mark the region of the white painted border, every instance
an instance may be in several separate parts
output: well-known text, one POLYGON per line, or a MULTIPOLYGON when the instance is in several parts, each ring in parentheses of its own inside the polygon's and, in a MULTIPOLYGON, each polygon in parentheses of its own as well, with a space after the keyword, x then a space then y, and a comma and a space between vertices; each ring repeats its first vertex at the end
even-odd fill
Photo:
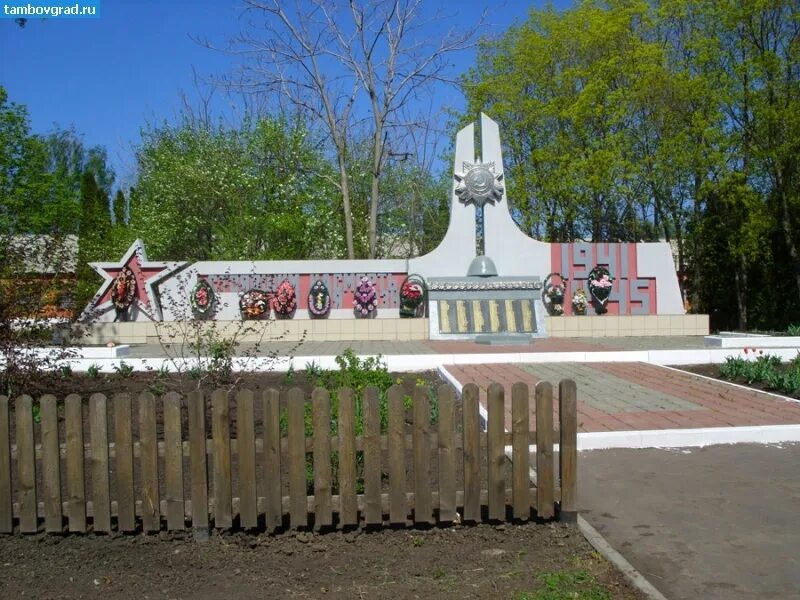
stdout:
MULTIPOLYGON (((698 349, 694 350, 669 350, 569 352, 442 354, 387 355, 383 357, 390 370, 423 371, 450 364, 554 363, 573 362, 581 363, 604 362, 639 362, 663 366, 671 365, 721 363, 729 356, 739 356, 754 360, 752 353, 735 352, 725 349, 698 349)), ((313 361, 324 367, 330 365, 335 368, 334 355, 298 356, 273 360, 264 358, 248 359, 239 357, 234 360, 234 370, 287 370, 290 365, 296 370, 304 368, 305 364, 313 361)), ((84 371, 96 361, 111 360, 107 372, 119 364, 118 360, 86 355, 81 352, 87 349, 75 348, 78 358, 68 361, 75 371, 84 371)), ((152 365, 170 361, 166 359, 152 357, 144 359, 129 359, 125 361, 137 370, 146 369, 140 364, 152 365)), ((796 357, 795 349, 783 349, 770 353, 786 360, 796 357)))
POLYGON ((730 334, 728 335, 709 335, 704 337, 705 344, 710 347, 729 348, 788 348, 800 349, 800 337, 789 336, 750 335, 744 334, 740 335, 730 334))
POLYGON ((707 428, 653 430, 608 432, 595 432, 579 433, 577 443, 578 451, 609 449, 678 448, 703 447, 711 445, 745 443, 754 443, 767 444, 785 442, 800 442, 800 424, 792 425, 754 426, 707 428))

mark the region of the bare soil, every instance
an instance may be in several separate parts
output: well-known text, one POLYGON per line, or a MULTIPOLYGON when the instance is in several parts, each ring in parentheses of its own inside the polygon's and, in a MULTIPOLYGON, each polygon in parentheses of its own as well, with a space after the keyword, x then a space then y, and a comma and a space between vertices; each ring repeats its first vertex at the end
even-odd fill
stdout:
POLYGON ((189 534, 149 536, 0 536, 0 597, 5 598, 187 598, 363 598, 367 599, 446 598, 500 598, 531 597, 545 586, 541 575, 556 572, 587 572, 586 589, 601 587, 608 595, 567 595, 550 597, 642 600, 645 596, 630 586, 612 566, 594 552, 577 529, 567 525, 530 523, 518 525, 483 525, 423 530, 381 530, 373 532, 293 533, 278 536, 238 534, 213 535, 207 543, 196 543, 189 534))

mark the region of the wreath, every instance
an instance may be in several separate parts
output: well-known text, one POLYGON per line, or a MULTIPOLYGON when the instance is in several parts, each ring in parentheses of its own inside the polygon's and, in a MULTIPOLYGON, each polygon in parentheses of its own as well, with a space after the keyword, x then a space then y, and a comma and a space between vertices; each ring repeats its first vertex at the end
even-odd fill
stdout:
POLYGON ((589 290, 594 302, 597 313, 600 314, 607 312, 606 304, 611 293, 614 279, 610 274, 607 268, 598 265, 591 270, 588 277, 589 281, 589 290))
POLYGON ((112 303, 118 311, 123 311, 130 307, 133 302, 136 295, 136 285, 135 276, 129 267, 123 267, 112 283, 111 296, 112 303))
POLYGON ((377 292, 374 284, 369 277, 364 276, 360 280, 359 284, 354 293, 354 307, 356 316, 362 318, 366 318, 374 315, 377 307, 377 292))
POLYGON ((240 310, 246 318, 258 318, 269 314, 270 302, 270 294, 262 290, 255 289, 245 292, 241 297, 239 303, 240 310))
POLYGON ((413 274, 406 277, 401 287, 400 294, 400 308, 399 313, 401 318, 409 318, 419 316, 419 309, 423 304, 426 297, 427 287, 424 280, 420 275, 413 274))
POLYGON ((321 280, 317 280, 311 288, 308 297, 308 308, 309 312, 313 318, 321 318, 327 316, 331 307, 331 298, 327 287, 321 280))
POLYGON ((205 280, 198 280, 190 292, 190 304, 193 311, 202 316, 209 314, 213 309, 216 299, 213 289, 209 283, 205 280))
POLYGON ((272 306, 275 311, 276 316, 287 317, 291 316, 297 306, 295 290, 288 280, 284 280, 278 287, 276 292, 272 298, 272 306))
POLYGON ((545 278, 543 287, 544 291, 542 298, 543 302, 551 315, 559 316, 563 314, 564 310, 565 284, 567 279, 557 272, 552 272, 545 278), (552 279, 555 275, 561 283, 556 284, 552 283, 552 279))

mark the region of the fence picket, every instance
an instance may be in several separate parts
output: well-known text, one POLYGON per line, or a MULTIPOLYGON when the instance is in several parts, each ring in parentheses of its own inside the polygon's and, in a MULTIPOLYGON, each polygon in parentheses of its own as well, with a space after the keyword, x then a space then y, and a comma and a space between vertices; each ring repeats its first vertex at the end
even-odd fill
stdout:
POLYGON ((561 489, 560 512, 560 520, 573 523, 577 522, 577 390, 575 380, 562 380, 559 385, 559 403, 560 441, 559 454, 561 489))
POLYGON ((531 510, 529 458, 529 431, 530 427, 529 404, 529 388, 525 383, 519 382, 512 385, 512 486, 513 492, 512 501, 514 518, 526 520, 530 518, 531 510))
POLYGON ((268 530, 272 531, 281 526, 283 517, 282 502, 281 471, 281 442, 279 392, 274 389, 265 390, 262 397, 263 407, 263 434, 265 490, 265 523, 268 530))
POLYGON ((430 404, 426 389, 421 386, 416 386, 413 393, 413 431, 414 489, 414 523, 432 523, 432 510, 430 476, 430 467, 431 455, 429 431, 430 427, 430 404))
POLYGON ((355 405, 353 391, 349 388, 341 388, 338 392, 339 413, 338 418, 339 457, 338 466, 338 476, 340 507, 339 520, 344 527, 356 526, 358 522, 358 511, 356 491, 357 472, 356 467, 355 432, 355 405))
POLYGON ((89 410, 89 417, 91 448, 93 515, 93 531, 98 532, 111 532, 111 514, 109 464, 107 400, 103 394, 94 394, 90 397, 89 410))
POLYGON ((452 387, 446 383, 438 387, 439 416, 438 427, 438 466, 439 488, 439 520, 443 522, 452 522, 456 517, 456 471, 454 435, 455 431, 454 410, 454 392, 452 387))
POLYGON ((196 540, 207 540, 209 523, 208 490, 207 454, 206 441, 206 410, 205 399, 202 391, 197 390, 189 393, 187 401, 189 428, 190 456, 191 493, 192 509, 192 527, 196 540))
POLYGON ((230 528, 232 524, 232 483, 231 460, 230 419, 230 403, 227 391, 219 389, 212 393, 212 431, 214 486, 214 523, 216 528, 230 528))
POLYGON ((537 469, 537 513, 539 518, 544 519, 552 518, 554 514, 554 465, 553 442, 553 423, 552 386, 551 382, 541 381, 536 386, 535 392, 536 402, 536 447, 537 469))
POLYGON ((5 396, 0 396, 0 533, 13 533, 13 505, 12 486, 11 453, 9 411, 9 399, 5 396))
POLYGON ((370 386, 365 389, 363 395, 364 437, 364 477, 365 505, 364 516, 366 525, 378 525, 382 523, 381 491, 381 458, 379 393, 377 388, 370 386))
POLYGON ((463 521, 477 522, 481 520, 481 506, 480 502, 481 488, 480 474, 481 458, 480 435, 479 388, 474 384, 468 384, 463 387, 462 396, 463 440, 464 490, 464 510, 463 521))
POLYGON ((142 494, 142 500, 141 507, 143 531, 147 532, 160 530, 160 506, 159 483, 158 454, 155 397, 149 392, 143 392, 138 397, 139 407, 140 462, 142 494))
POLYGON ((167 515, 167 529, 172 530, 180 530, 185 528, 185 516, 184 493, 183 470, 181 396, 174 392, 168 392, 163 398, 164 444, 165 491, 167 515))
POLYGON ((57 402, 55 397, 51 395, 45 395, 40 399, 41 417, 42 470, 42 475, 45 516, 45 528, 46 532, 61 533, 63 526, 63 517, 60 470, 60 455, 58 425, 57 402))
POLYGON ((406 475, 405 418, 404 391, 400 385, 393 385, 388 391, 388 462, 389 484, 389 515, 391 524, 405 524, 408 516, 406 493, 407 473, 406 475))
POLYGON ((305 435, 304 421, 305 409, 305 399, 303 391, 298 388, 292 388, 287 395, 288 425, 288 442, 290 514, 290 523, 293 528, 306 527, 308 523, 307 507, 305 435))
POLYGON ((490 520, 505 520, 505 459, 504 424, 505 416, 504 387, 497 383, 491 383, 487 390, 487 410, 488 414, 487 433, 488 508, 490 520))
POLYGON ((66 443, 68 524, 70 532, 86 532, 86 503, 83 416, 83 403, 80 396, 72 394, 65 398, 65 431, 66 443))
POLYGON ((25 533, 36 533, 38 527, 37 514, 36 471, 32 400, 30 396, 24 395, 17 398, 15 402, 18 476, 17 480, 20 509, 19 514, 20 532, 25 533))
POLYGON ((239 506, 240 526, 245 529, 258 527, 258 521, 256 471, 255 424, 254 405, 254 396, 252 391, 246 389, 238 392, 236 397, 237 407, 237 429, 239 484, 239 506))
POLYGON ((331 409, 329 392, 321 388, 317 388, 312 391, 313 455, 315 528, 319 529, 332 524, 331 456, 330 436, 331 422, 331 409))
POLYGON ((120 393, 113 397, 115 451, 117 511, 117 524, 118 530, 127 532, 134 531, 136 526, 135 515, 134 471, 133 462, 132 417, 131 398, 129 394, 120 393))

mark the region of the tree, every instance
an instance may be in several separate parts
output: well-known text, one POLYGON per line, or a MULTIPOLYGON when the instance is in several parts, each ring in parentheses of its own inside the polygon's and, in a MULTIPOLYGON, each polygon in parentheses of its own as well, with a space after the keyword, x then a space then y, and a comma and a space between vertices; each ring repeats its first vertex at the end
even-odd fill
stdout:
POLYGON ((501 39, 482 43, 477 65, 463 81, 469 105, 465 119, 471 121, 478 112, 485 111, 498 121, 504 134, 505 158, 509 174, 508 197, 512 200, 522 228, 537 237, 555 241, 570 241, 575 239, 614 240, 648 236, 652 230, 639 224, 646 220, 642 190, 632 185, 632 142, 629 129, 637 108, 632 101, 638 86, 661 61, 659 47, 643 38, 649 27, 648 8, 644 2, 583 2, 572 10, 560 13, 551 8, 531 11, 528 22, 509 30, 501 39))
POLYGON ((108 248, 112 231, 111 215, 108 209, 109 201, 105 191, 98 187, 94 173, 87 169, 81 177, 80 196, 81 213, 76 271, 77 283, 76 287, 75 302, 77 309, 85 306, 98 288, 101 280, 94 270, 90 267, 89 263, 95 261, 101 261, 109 258, 108 248))
POLYGON ((138 153, 139 179, 131 199, 131 236, 138 235, 146 240, 151 255, 166 260, 227 260, 309 258, 329 258, 341 251, 343 244, 340 226, 327 204, 334 190, 330 182, 330 167, 316 149, 313 140, 301 123, 278 118, 263 118, 255 122, 247 120, 237 129, 186 121, 177 127, 165 126, 144 132, 144 142, 138 153))
POLYGON ((381 182, 389 156, 402 151, 402 131, 412 124, 404 115, 412 100, 431 92, 433 85, 448 81, 448 55, 471 46, 482 21, 465 31, 451 31, 439 37, 437 42, 422 37, 423 27, 442 21, 441 15, 426 16, 421 0, 351 0, 346 7, 332 0, 288 3, 277 0, 246 0, 250 14, 256 14, 260 21, 234 40, 234 49, 248 57, 238 85, 249 91, 270 94, 285 100, 320 127, 333 147, 338 174, 336 182, 341 198, 348 259, 356 256, 352 179, 354 174, 348 170, 352 139, 369 139, 368 257, 375 257, 378 249, 381 182))
POLYGON ((46 140, 31 134, 27 111, 24 106, 9 102, 6 90, 0 87, 0 234, 66 234, 75 232, 77 223, 77 197, 73 192, 69 182, 58 172, 51 169, 46 140))

